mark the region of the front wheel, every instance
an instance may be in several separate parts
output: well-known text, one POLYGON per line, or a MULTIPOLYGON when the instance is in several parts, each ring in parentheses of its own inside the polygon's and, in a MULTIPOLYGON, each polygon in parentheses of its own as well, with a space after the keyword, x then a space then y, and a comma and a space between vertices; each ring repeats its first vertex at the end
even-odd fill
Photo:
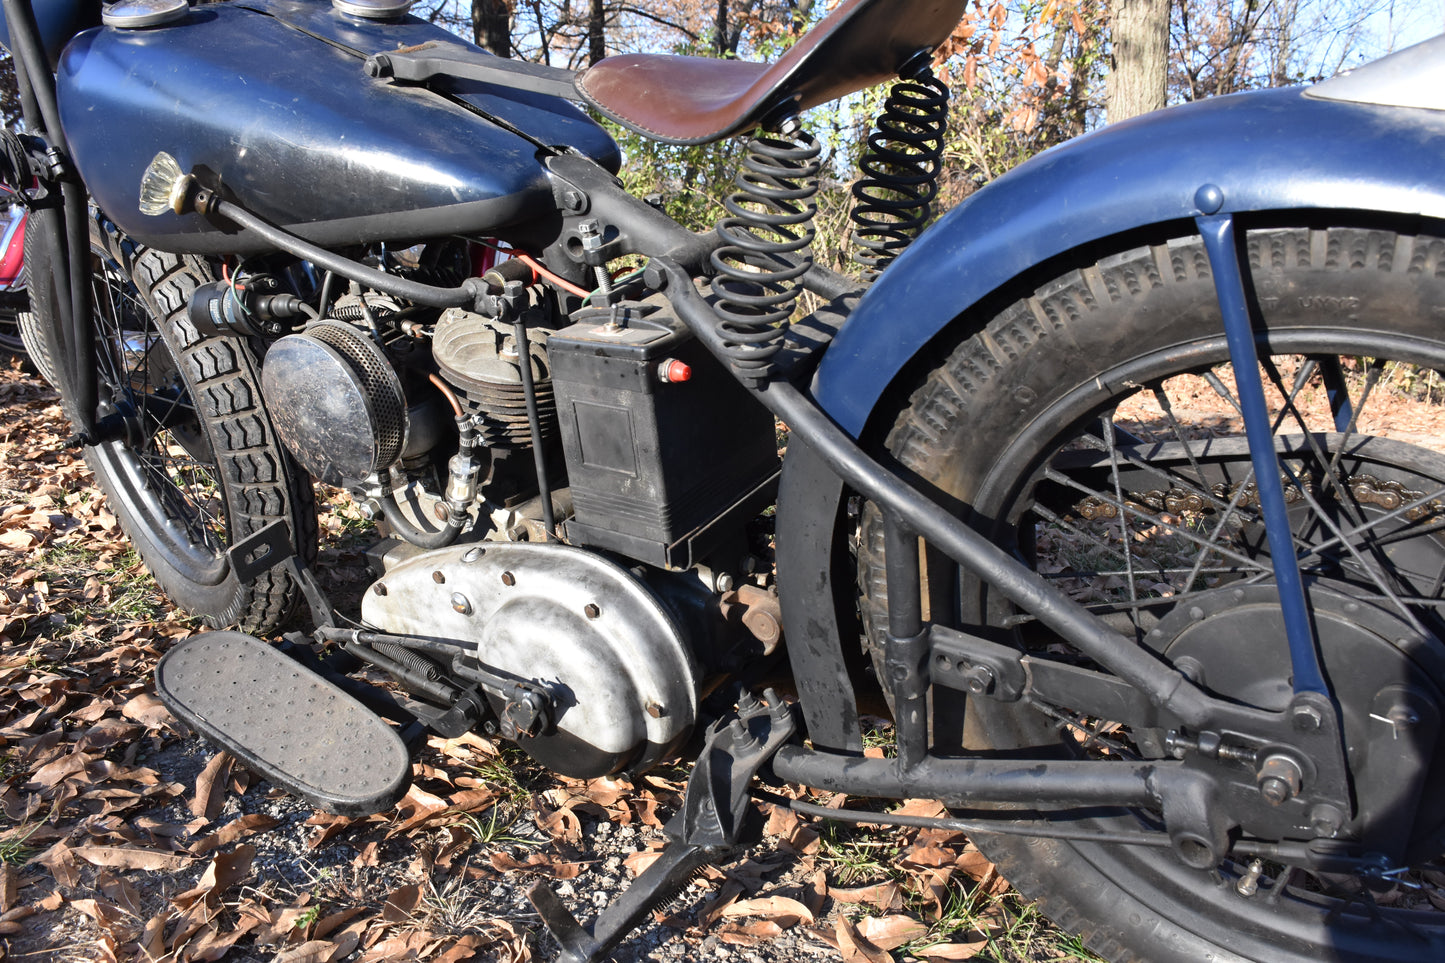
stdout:
MULTIPOLYGON (((1257 338, 1296 550, 1316 621, 1324 669, 1342 716, 1358 813, 1338 835, 1367 840, 1391 834, 1411 855, 1412 870, 1383 881, 1275 861, 1193 870, 1161 849, 997 836, 977 841, 1014 886, 1111 960, 1427 961, 1445 958, 1445 876, 1438 871, 1445 820, 1445 758, 1428 752, 1418 801, 1405 810, 1377 803, 1412 774, 1383 761, 1380 694, 1403 682, 1436 707, 1445 704, 1445 457, 1415 437, 1385 437, 1402 412, 1433 411, 1445 398, 1445 332, 1437 312, 1445 300, 1445 240, 1370 229, 1287 228, 1249 231, 1247 265, 1258 315, 1257 338)), ((1199 238, 1183 238, 1127 251, 1068 272, 1004 309, 925 378, 886 438, 890 451, 936 498, 968 507, 970 521, 1130 639, 1187 673, 1213 694, 1269 710, 1283 710, 1293 692, 1270 561, 1208 262, 1199 238)), ((1080 715, 1063 706, 975 699, 960 713, 958 693, 934 690, 934 742, 1101 759, 1162 757, 1162 735, 1080 715)), ((927 552, 929 618, 1007 639, 1034 657, 1078 663, 1083 658, 973 575, 927 552)), ((868 644, 877 657, 888 620, 881 518, 869 505, 863 510, 859 562, 868 644)), ((1098 830, 1159 829, 1158 813, 1143 811, 1090 817, 1098 830)))
MULTIPOLYGON (((182 609, 215 627, 234 626, 259 635, 278 627, 292 612, 298 593, 288 574, 276 567, 244 583, 229 563, 228 549, 275 521, 283 522, 304 561, 315 557, 316 529, 313 487, 283 450, 262 403, 256 363, 249 345, 242 337, 201 335, 188 320, 186 309, 191 291, 215 278, 206 261, 173 255, 134 244, 103 221, 92 224, 93 317, 99 397, 106 440, 86 448, 85 457, 123 526, 162 590, 182 609)), ((42 286, 33 272, 32 290, 42 286)), ((47 285, 41 296, 55 296, 47 285)))

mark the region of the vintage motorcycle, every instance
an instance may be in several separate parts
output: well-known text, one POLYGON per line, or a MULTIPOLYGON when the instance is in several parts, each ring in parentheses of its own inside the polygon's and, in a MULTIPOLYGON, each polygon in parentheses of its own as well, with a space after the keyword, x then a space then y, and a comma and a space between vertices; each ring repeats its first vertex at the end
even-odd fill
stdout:
POLYGON ((177 714, 276 784, 341 814, 383 811, 402 795, 423 733, 496 733, 563 774, 641 771, 700 738, 697 760, 665 854, 587 929, 542 885, 531 897, 568 959, 600 960, 697 869, 748 839, 754 776, 865 797, 942 799, 956 816, 939 820, 788 804, 810 815, 967 830, 1015 886, 1113 960, 1445 959, 1445 918, 1421 889, 1445 846, 1441 713, 1445 703, 1445 456, 1380 434, 1373 406, 1401 378, 1445 369, 1444 39, 1316 86, 1221 98, 1117 124, 1046 153, 979 192, 924 233, 940 164, 946 92, 929 65, 963 12, 964 0, 846 0, 774 65, 645 54, 610 57, 579 73, 497 59, 407 14, 406 0, 117 0, 3 0, 29 128, 4 140, 5 181, 23 189, 31 220, 33 294, 76 438, 125 527, 169 597, 218 628, 176 645, 156 667, 156 688, 177 714), (869 279, 861 284, 813 263, 808 253, 820 150, 799 119, 808 108, 889 79, 895 81, 863 162, 854 221, 869 279), (646 136, 681 145, 752 136, 724 221, 698 236, 619 187, 617 145, 574 101, 646 136), (338 613, 316 580, 313 478, 341 487, 387 524, 360 612, 338 613), (894 719, 886 758, 864 756, 859 693, 883 692, 894 719), (754 694, 773 653, 786 653, 797 698, 754 694), (266 643, 302 603, 316 630, 266 643), (353 678, 363 667, 396 680, 403 697, 353 678), (775 420, 790 430, 780 466, 775 420))

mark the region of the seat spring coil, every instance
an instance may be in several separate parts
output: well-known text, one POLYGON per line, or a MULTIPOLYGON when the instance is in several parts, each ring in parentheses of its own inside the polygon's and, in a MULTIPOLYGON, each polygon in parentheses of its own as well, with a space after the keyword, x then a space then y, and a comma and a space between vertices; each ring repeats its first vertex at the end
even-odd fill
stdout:
POLYGON ((798 280, 812 264, 810 251, 795 263, 782 256, 806 252, 816 235, 813 224, 821 147, 810 134, 800 131, 792 135, 760 134, 750 141, 747 155, 735 180, 736 190, 723 201, 728 214, 716 227, 724 244, 710 256, 716 274, 711 283, 720 332, 728 345, 728 356, 736 368, 764 374, 770 358, 781 348, 800 288, 798 280))
POLYGON ((932 217, 942 159, 948 112, 949 89, 929 71, 893 85, 868 140, 868 147, 859 164, 862 177, 851 188, 856 202, 850 214, 856 249, 852 259, 865 268, 864 281, 872 282, 915 239, 932 217))

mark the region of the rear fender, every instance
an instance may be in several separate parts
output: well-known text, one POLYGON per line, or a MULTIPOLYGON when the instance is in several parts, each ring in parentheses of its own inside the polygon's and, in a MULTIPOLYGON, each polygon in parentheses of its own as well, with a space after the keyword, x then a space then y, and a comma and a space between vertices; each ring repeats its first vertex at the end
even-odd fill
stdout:
MULTIPOLYGON (((812 394, 831 417, 856 438, 865 434, 875 413, 892 409, 890 389, 921 369, 934 343, 965 338, 989 322, 989 310, 970 310, 1010 287, 1037 265, 1110 239, 1127 249, 1132 234, 1144 235, 1207 213, 1338 211, 1445 219, 1445 111, 1351 103, 1307 97, 1301 87, 1216 98, 1121 122, 1043 153, 986 187, 945 216, 892 265, 870 289, 824 356, 815 376, 812 394), (1202 212, 1195 198, 1208 196, 1211 210, 1202 212)), ((830 680, 804 704, 813 742, 840 749, 859 748, 856 711, 847 701, 842 639, 854 632, 851 607, 836 602, 849 594, 854 573, 839 561, 835 529, 843 515, 844 488, 795 440, 785 462, 778 514, 778 567, 788 645, 799 679, 830 680)))

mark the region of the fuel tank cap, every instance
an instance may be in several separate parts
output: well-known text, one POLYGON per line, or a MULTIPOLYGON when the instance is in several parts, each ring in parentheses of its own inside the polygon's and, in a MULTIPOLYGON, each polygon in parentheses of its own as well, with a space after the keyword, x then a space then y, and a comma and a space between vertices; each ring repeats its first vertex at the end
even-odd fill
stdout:
POLYGON ((174 22, 184 18, 189 9, 188 0, 118 0, 105 6, 102 13, 102 20, 105 25, 123 29, 135 29, 156 26, 174 22))
POLYGON ((333 7, 340 12, 367 19, 382 20, 394 19, 406 14, 414 0, 332 0, 333 7))

